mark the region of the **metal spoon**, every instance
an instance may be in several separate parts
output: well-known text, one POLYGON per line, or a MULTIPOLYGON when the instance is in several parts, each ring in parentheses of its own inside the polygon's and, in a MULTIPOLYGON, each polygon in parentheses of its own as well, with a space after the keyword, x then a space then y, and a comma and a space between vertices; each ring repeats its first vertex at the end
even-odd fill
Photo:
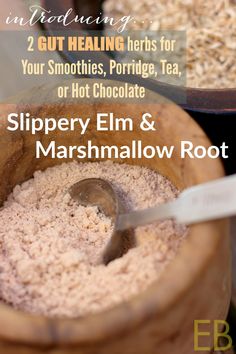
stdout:
POLYGON ((111 261, 122 256, 129 248, 133 247, 135 239, 134 240, 134 235, 132 230, 122 230, 122 231, 117 228, 117 216, 121 215, 125 212, 125 208, 123 202, 118 197, 111 184, 107 181, 102 179, 94 178, 81 180, 70 187, 69 192, 72 198, 77 201, 80 205, 87 206, 97 206, 99 210, 103 212, 103 214, 111 219, 114 226, 114 231, 109 241, 104 253, 103 258, 104 263, 107 264, 111 261))
POLYGON ((91 178, 80 181, 72 186, 69 190, 71 197, 82 205, 86 206, 91 205, 96 205, 107 216, 111 218, 114 225, 114 231, 104 253, 104 263, 106 264, 118 257, 122 255, 122 250, 124 247, 124 240, 127 239, 127 233, 124 238, 124 230, 129 230, 135 227, 148 224, 165 219, 174 218, 177 222, 189 225, 199 222, 227 217, 236 214, 236 175, 233 175, 189 188, 183 191, 176 200, 147 209, 125 213, 124 206, 109 182, 102 179, 91 178))

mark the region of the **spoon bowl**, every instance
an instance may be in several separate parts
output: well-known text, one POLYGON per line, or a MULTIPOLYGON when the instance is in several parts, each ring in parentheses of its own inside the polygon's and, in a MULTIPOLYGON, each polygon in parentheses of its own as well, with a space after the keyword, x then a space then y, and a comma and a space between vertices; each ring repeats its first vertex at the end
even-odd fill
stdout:
POLYGON ((127 250, 131 245, 131 230, 125 230, 123 231, 117 230, 117 223, 119 215, 125 212, 125 208, 123 202, 117 195, 112 185, 107 181, 102 179, 96 178, 88 178, 80 181, 71 186, 69 190, 69 193, 73 199, 83 206, 97 206, 99 211, 111 219, 113 226, 113 232, 111 237, 105 249, 103 256, 103 260, 106 265, 113 260, 122 256, 127 250))
POLYGON ((80 181, 76 183, 70 187, 69 192, 72 198, 77 201, 80 205, 87 206, 97 206, 101 212, 103 212, 106 216, 111 218, 114 224, 115 223, 116 217, 119 210, 119 202, 112 186, 108 181, 102 179, 96 178, 85 179, 80 181))

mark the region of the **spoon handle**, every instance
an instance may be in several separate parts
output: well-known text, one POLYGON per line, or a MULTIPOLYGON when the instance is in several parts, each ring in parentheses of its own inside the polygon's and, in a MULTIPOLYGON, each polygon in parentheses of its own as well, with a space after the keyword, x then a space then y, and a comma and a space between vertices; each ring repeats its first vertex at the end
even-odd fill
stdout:
POLYGON ((126 214, 121 214, 118 219, 117 224, 117 229, 122 230, 148 224, 157 221, 165 219, 172 218, 181 223, 189 224, 231 216, 236 214, 236 175, 223 178, 192 187, 183 191, 175 201, 170 202, 148 209, 136 211, 126 214))
POLYGON ((231 216, 236 214, 236 175, 231 175, 233 176, 226 177, 189 188, 181 193, 178 199, 179 203, 179 208, 176 215, 178 222, 190 224, 202 221, 212 220, 231 216))
POLYGON ((175 209, 177 208, 178 200, 175 201, 167 203, 147 209, 134 211, 126 214, 120 214, 117 221, 116 228, 118 230, 123 230, 131 228, 134 228, 138 226, 146 225, 152 223, 156 221, 175 217, 175 209))

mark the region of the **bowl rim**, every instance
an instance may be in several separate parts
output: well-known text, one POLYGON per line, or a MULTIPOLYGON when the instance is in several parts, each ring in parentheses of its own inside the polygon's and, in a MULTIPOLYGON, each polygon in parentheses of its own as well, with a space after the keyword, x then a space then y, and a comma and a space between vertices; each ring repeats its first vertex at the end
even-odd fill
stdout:
MULTIPOLYGON (((215 249, 219 249, 222 240, 222 236, 228 238, 228 233, 227 222, 223 220, 197 224, 190 227, 189 235, 181 247, 178 256, 173 259, 166 268, 167 271, 162 273, 159 279, 155 282, 143 292, 132 299, 100 313, 93 315, 89 315, 82 318, 71 319, 63 318, 49 318, 39 315, 28 314, 14 309, 11 306, 0 303, 0 315, 5 324, 0 327, 0 338, 9 342, 24 343, 42 346, 58 345, 59 346, 97 343, 106 340, 119 337, 130 332, 135 328, 139 327, 146 321, 157 317, 162 318, 175 306, 181 303, 182 297, 194 286, 196 281, 200 280, 214 256, 215 249), (220 225, 223 234, 219 234, 219 227, 220 225), (176 277, 177 272, 182 276, 176 277), (170 289, 170 284, 175 286, 170 289)), ((180 107, 176 107, 181 113, 184 123, 188 121, 196 128, 196 133, 207 145, 209 141, 205 134, 195 121, 185 112, 180 107)), ((218 159, 212 162, 216 168, 210 170, 209 176, 204 176, 205 181, 221 177, 224 173, 221 161, 218 159)), ((9 109, 7 104, 5 110, 9 109)))
MULTIPOLYGON (((217 114, 224 114, 226 115, 236 113, 236 88, 209 89, 205 88, 182 87, 174 85, 161 83, 161 82, 151 79, 144 79, 138 76, 131 75, 115 76, 113 75, 112 79, 125 82, 136 83, 165 97, 178 104, 185 109, 190 111, 197 112, 217 114)), ((56 2, 52 0, 41 0, 41 4, 44 8, 51 9, 58 14, 64 13, 71 7, 73 11, 71 15, 75 16, 74 4, 74 0, 60 0, 56 2)), ((72 63, 82 59, 89 59, 86 54, 82 53, 63 51, 58 54, 65 60, 72 63)), ((50 24, 46 23, 43 28, 51 35, 55 33, 56 30, 65 31, 64 27, 59 24, 50 24)), ((98 62, 104 62, 106 66, 109 59, 108 54, 100 53, 93 53, 93 56, 98 62)), ((81 26, 72 22, 72 24, 65 29, 67 30, 77 31, 81 30, 81 26)))

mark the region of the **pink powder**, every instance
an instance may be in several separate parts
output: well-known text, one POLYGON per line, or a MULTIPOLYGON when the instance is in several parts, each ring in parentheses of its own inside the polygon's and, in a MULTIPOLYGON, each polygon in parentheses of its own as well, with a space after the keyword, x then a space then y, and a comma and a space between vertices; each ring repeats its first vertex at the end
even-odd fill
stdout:
POLYGON ((160 277, 166 266, 175 256, 186 234, 186 228, 178 225, 170 220, 135 229, 136 247, 132 248, 121 258, 117 259, 106 266, 102 264, 102 255, 113 229, 110 219, 98 212, 97 208, 78 206, 70 197, 67 190, 72 184, 85 178, 104 178, 112 183, 117 192, 126 204, 128 210, 146 208, 175 198, 178 192, 169 181, 159 174, 146 168, 108 162, 92 163, 81 163, 73 162, 50 168, 43 172, 35 172, 34 177, 20 186, 16 186, 1 210, 0 217, 0 296, 3 301, 27 312, 49 316, 57 316, 76 317, 99 312, 127 300, 141 292, 160 277))

